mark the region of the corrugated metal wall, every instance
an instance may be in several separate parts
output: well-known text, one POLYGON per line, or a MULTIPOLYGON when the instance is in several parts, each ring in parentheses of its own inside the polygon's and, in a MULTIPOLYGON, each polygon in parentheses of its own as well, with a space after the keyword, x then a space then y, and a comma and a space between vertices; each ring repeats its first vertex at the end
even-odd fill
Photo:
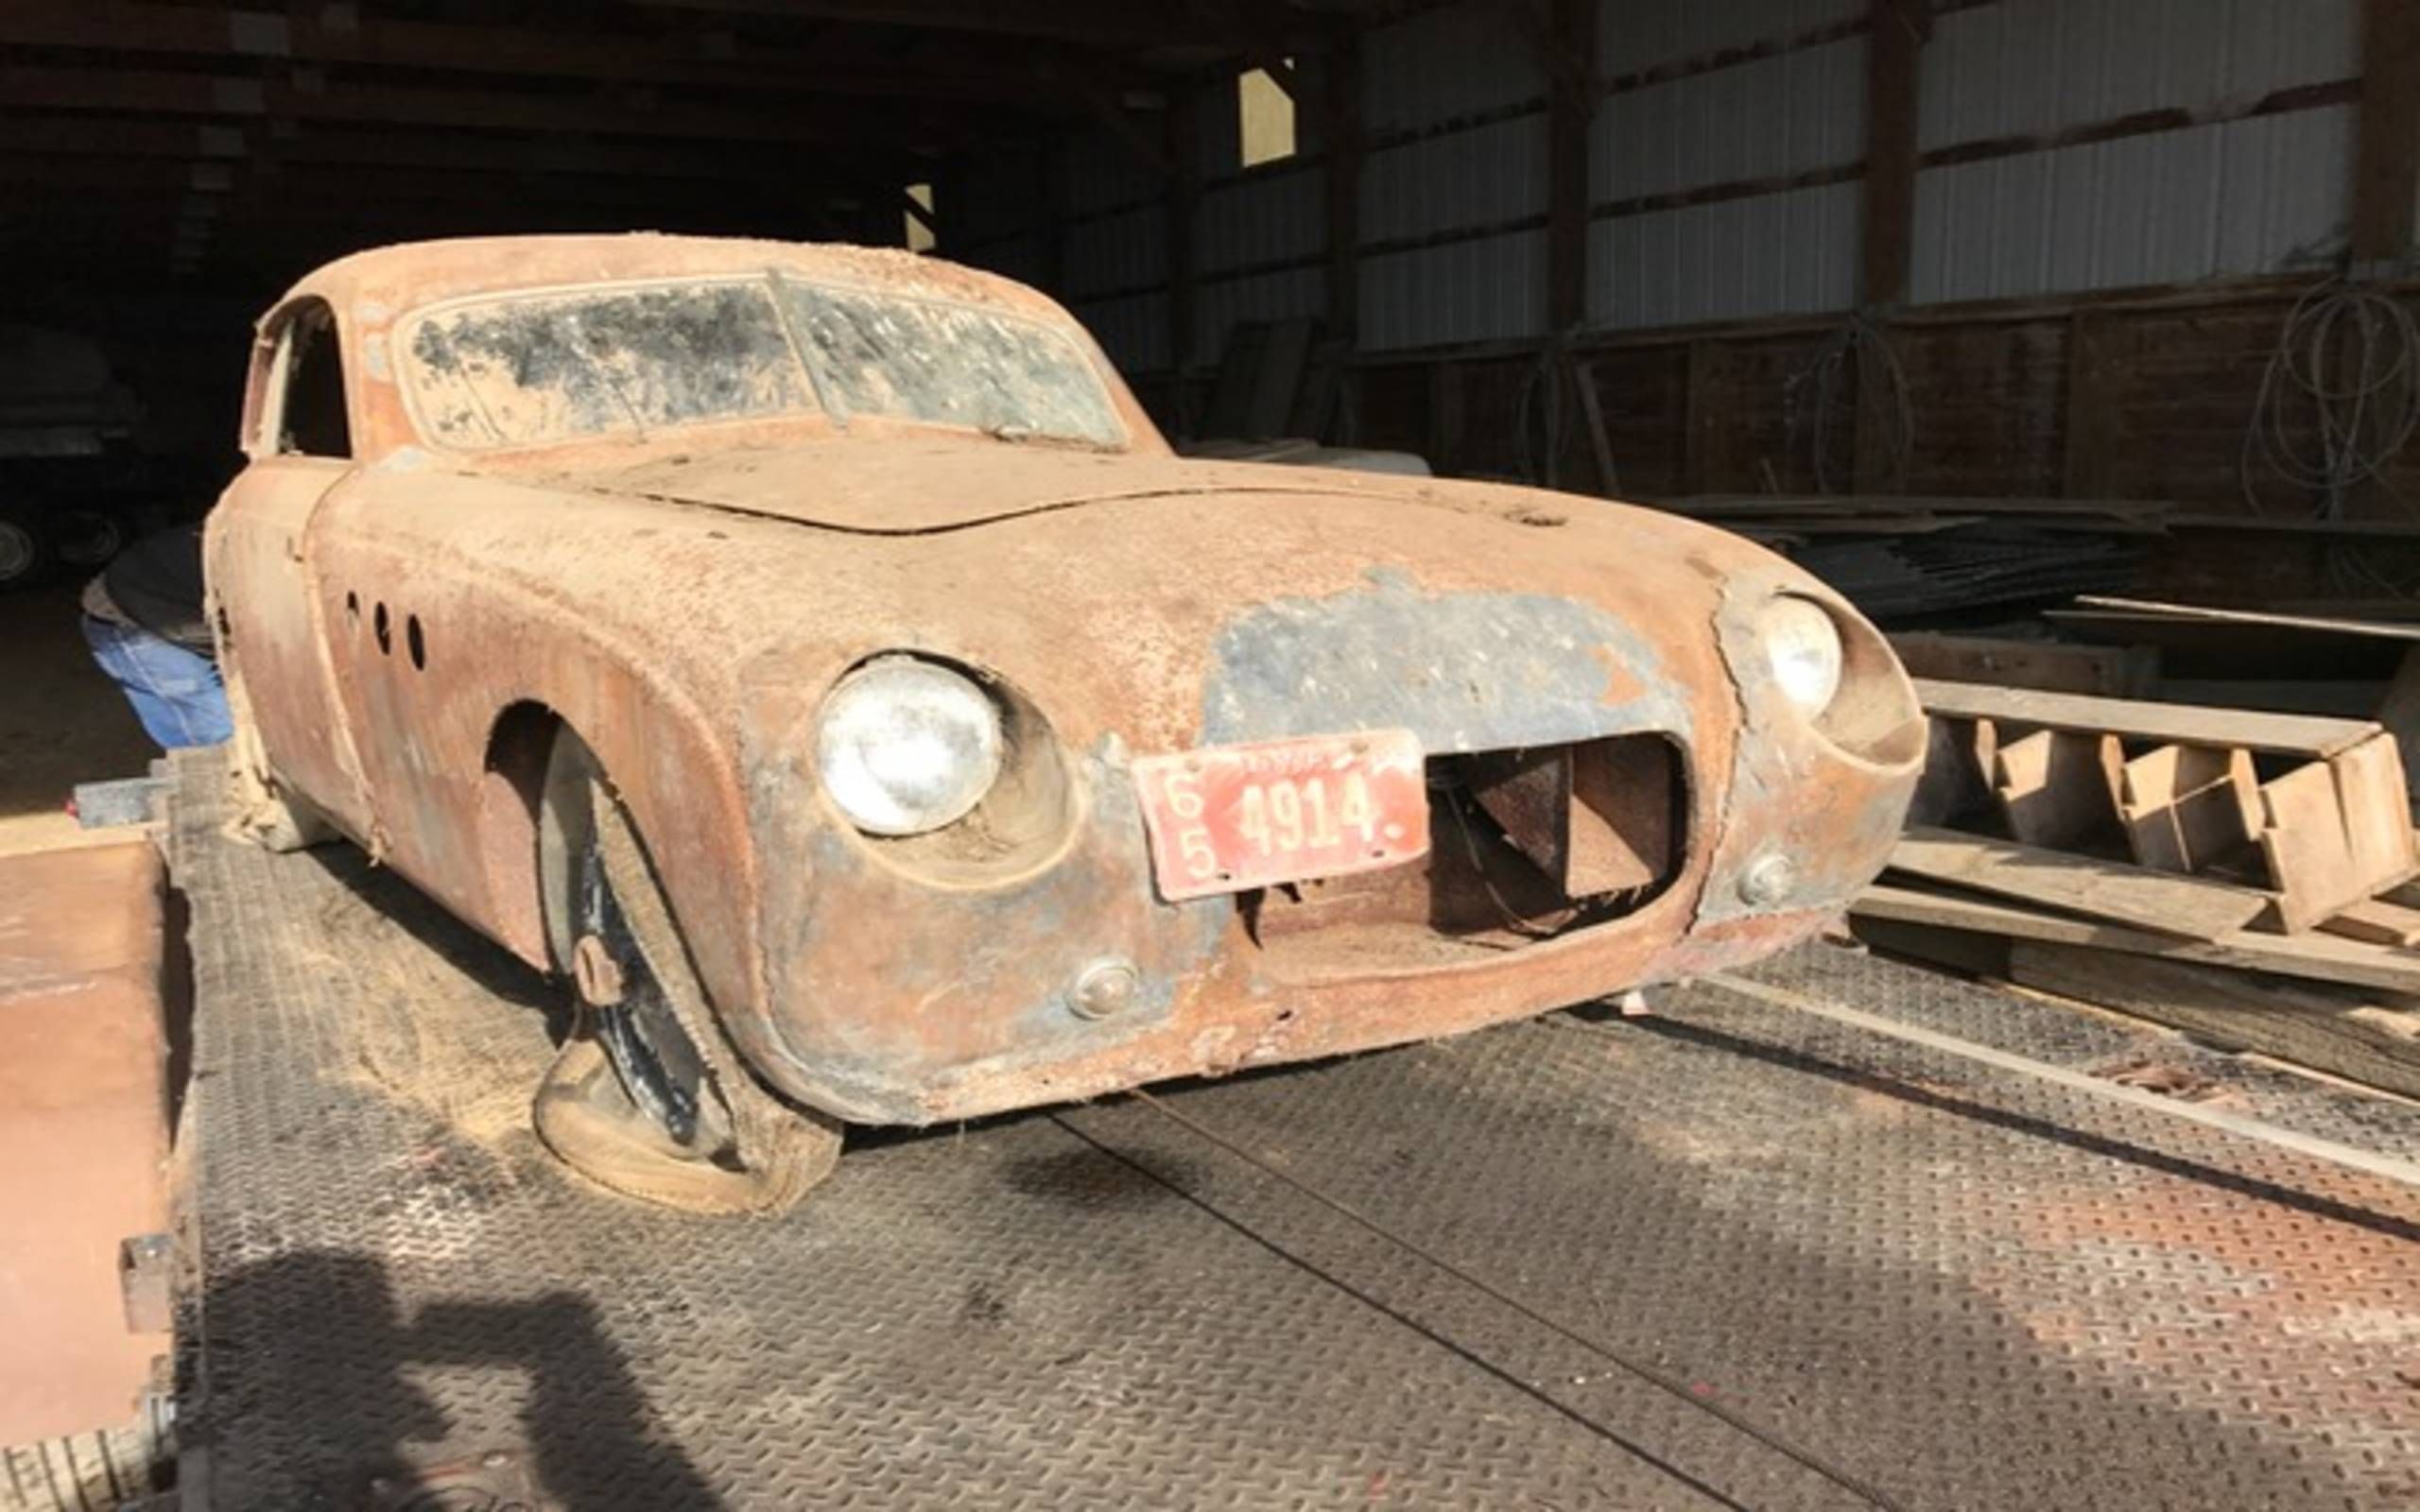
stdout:
MULTIPOLYGON (((2342 244, 2353 140, 2346 82, 2357 73, 2357 0, 1944 0, 1923 54, 1912 297, 1917 302, 2031 296, 2289 269, 2342 244)), ((1608 88, 1591 129, 1588 324, 1621 330, 1849 308, 1856 302, 1866 110, 1865 0, 1601 0, 1598 73, 1608 88)), ((1377 352, 1539 336, 1546 318, 1547 85, 1529 32, 1495 0, 1462 0, 1375 27, 1362 41, 1361 348, 1377 352)), ((1323 168, 1312 140, 1301 160, 1237 172, 1234 92, 1214 80, 1188 98, 1203 191, 1196 207, 1194 363, 1214 361, 1234 321, 1319 314, 1325 300, 1323 168)), ((1170 364, 1164 184, 1130 144, 1105 129, 1078 133, 1055 147, 1065 297, 1123 367, 1148 372, 1170 364)), ((1048 265, 1036 216, 1045 175, 998 167, 954 213, 970 257, 1024 276, 1048 265)))
POLYGON ((1919 146, 1927 153, 1996 139, 2085 132, 2098 124, 2175 111, 2203 124, 1925 169, 1918 178, 1911 293, 1918 301, 2031 296, 2284 270, 2342 249, 2347 215, 2353 129, 2351 104, 2251 114, 2288 92, 2353 79, 2359 71, 2357 0, 2003 0, 1942 15, 1923 59, 1919 146))
POLYGON ((1546 82, 1530 41, 1503 6, 1463 4, 1436 9, 1371 31, 1363 41, 1363 120, 1372 146, 1363 166, 1360 212, 1366 250, 1360 265, 1361 346, 1369 352, 1533 335, 1545 318, 1546 82))

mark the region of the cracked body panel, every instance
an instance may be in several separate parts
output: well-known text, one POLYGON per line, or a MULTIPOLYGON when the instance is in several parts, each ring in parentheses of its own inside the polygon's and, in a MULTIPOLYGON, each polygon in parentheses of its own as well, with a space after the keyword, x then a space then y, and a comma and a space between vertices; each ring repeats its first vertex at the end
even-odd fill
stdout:
MULTIPOLYGON (((388 249, 323 269, 288 301, 324 301, 346 352, 354 459, 335 467, 278 454, 263 438, 266 371, 255 381, 253 462, 213 518, 212 580, 269 778, 517 954, 549 965, 527 750, 567 728, 587 743, 632 815, 714 1002, 757 1073, 784 1094, 852 1121, 922 1124, 1198 1074, 1431 1038, 1747 959, 1811 933, 1881 864, 1914 777, 1923 732, 1908 685, 1871 627, 1816 582, 1744 541, 1668 514, 1523 489, 1175 458, 1077 324, 1028 289, 923 259, 841 249, 631 237, 517 240, 510 260, 470 243, 388 249), (1118 443, 1037 441, 1014 427, 804 408, 463 452, 418 426, 395 377, 396 334, 430 304, 508 288, 751 277, 770 264, 802 280, 905 294, 1046 326, 1091 365, 1118 443), (1378 729, 1412 730, 1428 756, 1436 843, 1428 859, 1359 879, 1171 902, 1161 900, 1130 764, 1135 756, 1378 729), (869 658, 903 652, 969 670, 1010 710, 1019 807, 982 834, 887 840, 857 833, 821 788, 814 732, 834 684, 869 658), (1485 826, 1476 760, 1496 753, 1612 750, 1634 738, 1678 752, 1661 874, 1634 897, 1557 898, 1485 826), (1853 719, 1802 716, 1773 688, 1755 614, 1775 593, 1823 604, 1847 641, 1853 719), (1132 963, 1137 987, 1114 1015, 1071 1012, 1070 983, 1103 958, 1132 963), (1798 885, 1777 902, 1742 902, 1740 870, 1777 849, 1797 862, 1798 885)), ((1084 412, 1061 395, 1040 417, 1084 412)))

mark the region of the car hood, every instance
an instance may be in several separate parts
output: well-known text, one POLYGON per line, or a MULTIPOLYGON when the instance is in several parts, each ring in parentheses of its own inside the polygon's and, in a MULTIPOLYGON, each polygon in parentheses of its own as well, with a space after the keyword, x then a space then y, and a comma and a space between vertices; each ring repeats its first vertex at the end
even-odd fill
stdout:
POLYGON ((1090 503, 1165 496, 1174 498, 1239 492, 1413 498, 1420 480, 1294 467, 1092 452, 994 439, 921 439, 822 441, 661 458, 627 468, 583 471, 562 480, 564 484, 635 498, 719 508, 868 535, 929 535, 1090 503))

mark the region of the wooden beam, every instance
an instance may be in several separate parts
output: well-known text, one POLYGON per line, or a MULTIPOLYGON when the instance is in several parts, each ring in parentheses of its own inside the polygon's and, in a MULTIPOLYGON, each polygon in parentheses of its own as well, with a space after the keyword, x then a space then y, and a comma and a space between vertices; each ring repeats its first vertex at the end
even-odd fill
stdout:
POLYGON ((2079 310, 2067 320, 2064 439, 2063 494, 2070 498, 2093 497, 2112 491, 2111 465, 2122 436, 2117 393, 2122 370, 2116 359, 2118 342, 2116 323, 2107 315, 2079 310))
MULTIPOLYGON (((1052 93, 1033 65, 1064 50, 1034 42, 1009 58, 922 47, 907 62, 863 46, 786 43, 698 28, 639 36, 601 29, 531 27, 496 21, 451 23, 361 15, 352 8, 223 9, 128 0, 11 0, 0 9, 0 44, 202 58, 248 58, 308 64, 357 64, 555 78, 875 96, 1046 103, 1052 93)), ((1097 73, 1115 64, 1088 56, 1084 63, 1097 73)))
POLYGON ((1727 371, 1723 347, 1713 340, 1689 340, 1685 351, 1682 399, 1683 424, 1681 482, 1685 492, 1694 494, 1706 491, 1719 480, 1730 484, 1723 445, 1724 426, 1735 418, 1735 412, 1716 391, 1720 378, 1727 371))
POLYGON ((872 140, 908 148, 974 129, 977 117, 924 107, 912 112, 873 112, 860 108, 824 112, 632 99, 599 92, 584 98, 419 84, 372 83, 320 77, 304 83, 238 74, 19 63, 0 70, 0 95, 12 109, 331 122, 453 129, 589 132, 632 137, 804 144, 872 140))
POLYGON ((2361 88, 2358 116, 2356 159, 2351 194, 2350 254, 2355 266, 2398 260, 2412 248, 2416 192, 2420 192, 2420 7, 2408 0, 2363 0, 2361 10, 2361 88))
POLYGON ((1169 369, 1181 385, 1194 356, 1198 281, 1196 223, 1201 174, 1195 99, 1190 91, 1173 94, 1166 114, 1167 156, 1169 164, 1166 218, 1166 257, 1167 271, 1167 330, 1169 369))
POLYGON ((2010 724, 2112 733, 2130 740, 2203 746, 2317 758, 2347 750, 2377 734, 2379 727, 2373 722, 2094 697, 1917 679, 1914 682, 1923 707, 1932 713, 1957 718, 1991 718, 2010 724))
POLYGON ((2009 977, 2019 985, 2110 1008, 2188 1033, 2225 1049, 2255 1052, 2409 1096, 2420 1096, 2420 1011, 2375 1005, 2337 992, 2267 980, 2244 972, 2065 945, 2024 942, 2011 949, 2009 977))
POLYGON ((2106 950, 2337 982, 2404 993, 2420 993, 2420 954, 2319 933, 2291 936, 2237 931, 2207 942, 2045 912, 2005 902, 1876 884, 1851 903, 1853 915, 2027 939, 2094 946, 2106 950))
POLYGON ((2118 817, 2116 774, 2123 760, 2116 737, 2043 729, 1997 747, 1993 765, 1994 790, 2011 835, 2024 845, 2074 850, 2114 828, 2118 817))
POLYGON ((1365 160, 1362 53, 1358 36, 1345 39, 1325 60, 1323 105, 1323 185, 1326 217, 1326 326, 1328 335, 1351 348, 1358 345, 1361 223, 1360 209, 1362 172, 1365 160))
POLYGON ((1290 55, 1321 50, 1329 35, 1316 18, 1260 7, 1134 5, 1123 0, 637 0, 646 7, 702 12, 773 16, 794 21, 839 21, 912 30, 1059 38, 1104 48, 1213 46, 1238 53, 1262 44, 1290 55), (1265 16, 1282 17, 1282 30, 1253 32, 1253 23, 1265 16))
POLYGON ((1872 310, 1904 303, 1909 292, 1918 155, 1918 105, 1921 53, 1931 27, 1929 9, 1921 0, 1872 0, 1869 15, 1867 82, 1867 146, 1862 201, 1862 248, 1859 304, 1872 310))
MULTIPOLYGON (((1118 93, 1087 77, 1068 76, 1064 81, 1096 119, 1109 129, 1136 160, 1164 177, 1175 168, 1166 138, 1174 128, 1172 121, 1162 123, 1156 132, 1140 122, 1118 93)), ((1172 117, 1183 106, 1171 103, 1167 113, 1172 117)))
POLYGON ((1063 158, 1064 143, 1056 136, 1046 138, 1035 149, 1036 206, 1040 219, 1035 232, 1040 239, 1042 251, 1040 275, 1042 291, 1063 302, 1067 297, 1066 271, 1067 221, 1070 212, 1067 177, 1063 158))
POLYGON ((583 135, 484 139, 470 152, 458 139, 443 133, 398 132, 343 123, 283 124, 272 133, 267 122, 228 119, 208 122, 37 113, 14 115, 0 124, 0 156, 75 160, 97 157, 183 162, 265 160, 286 164, 423 169, 476 177, 517 174, 711 181, 752 180, 797 188, 799 157, 776 146, 742 146, 722 143, 630 141, 583 135))
POLYGON ((1549 0, 1548 19, 1540 42, 1548 85, 1547 222, 1547 322, 1549 332, 1562 333, 1580 325, 1586 317, 1591 184, 1589 152, 1591 129, 1602 92, 1596 86, 1599 0, 1549 0))
POLYGON ((1895 632, 1887 637, 1906 670, 1914 677, 2093 696, 2131 697, 2149 694, 2158 675, 2158 653, 2127 647, 1924 632, 1895 632))
POLYGON ((2268 910, 2269 898, 2253 889, 1947 831, 1918 828, 1910 829, 1894 846, 1889 863, 1891 869, 2057 909, 2084 914, 2141 929, 2209 941, 2240 930, 2268 910))

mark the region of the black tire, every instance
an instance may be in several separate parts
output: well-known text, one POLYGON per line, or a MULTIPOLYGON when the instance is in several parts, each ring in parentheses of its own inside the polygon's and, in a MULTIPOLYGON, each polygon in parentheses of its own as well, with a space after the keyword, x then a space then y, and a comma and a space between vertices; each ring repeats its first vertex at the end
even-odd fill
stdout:
POLYGON ((107 565, 127 544, 130 538, 124 523, 114 510, 95 506, 58 506, 45 517, 43 533, 48 541, 52 558, 65 571, 89 575, 107 565))
POLYGON ((50 565, 50 548, 44 533, 37 527, 29 511, 0 509, 0 591, 27 586, 39 580, 50 565))
POLYGON ((585 947, 619 986, 612 1003, 598 1005, 575 992, 579 1021, 539 1090, 532 1114, 540 1137, 573 1168, 625 1195, 694 1211, 764 1213, 787 1210, 830 1174, 840 1150, 839 1123, 785 1103, 755 1082, 710 1004, 637 830, 585 745, 567 730, 557 735, 540 810, 540 863, 546 930, 559 971, 573 972, 575 954, 585 947))

